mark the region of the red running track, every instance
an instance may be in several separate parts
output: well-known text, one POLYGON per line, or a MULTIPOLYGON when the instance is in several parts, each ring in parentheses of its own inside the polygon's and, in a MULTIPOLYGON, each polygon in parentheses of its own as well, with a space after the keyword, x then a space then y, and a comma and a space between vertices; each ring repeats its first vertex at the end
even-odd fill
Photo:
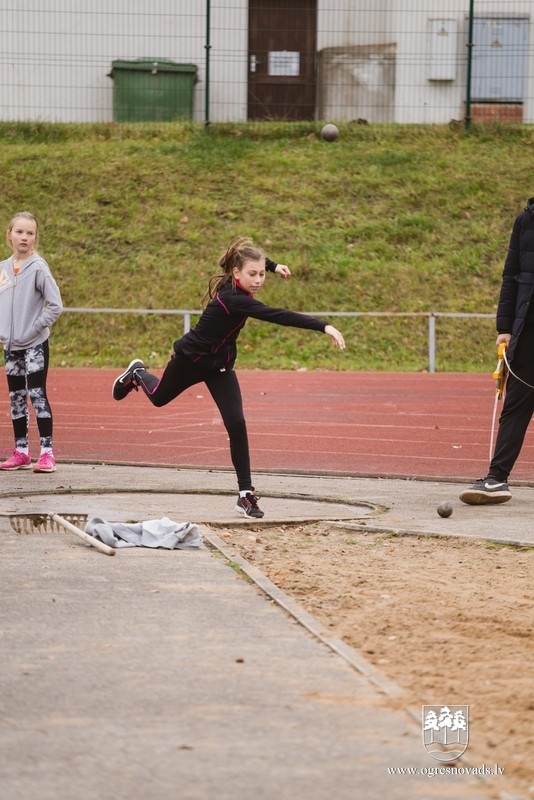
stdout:
MULTIPOLYGON (((491 374, 250 371, 238 371, 243 394, 251 447, 253 471, 310 472, 352 475, 418 477, 469 480, 482 476, 487 469, 495 389, 491 374)), ((133 393, 119 403, 111 398, 111 388, 117 370, 54 369, 49 372, 49 395, 54 414, 54 448, 59 462, 79 461, 129 463, 206 468, 231 468, 227 438, 216 407, 203 383, 192 388, 164 409, 153 408, 141 392, 133 393)), ((13 445, 5 374, 0 380, 0 448, 7 457, 13 445)), ((529 481, 534 480, 534 440, 530 432, 511 479, 529 481)), ((38 449, 35 421, 31 414, 31 452, 36 457, 38 449)))

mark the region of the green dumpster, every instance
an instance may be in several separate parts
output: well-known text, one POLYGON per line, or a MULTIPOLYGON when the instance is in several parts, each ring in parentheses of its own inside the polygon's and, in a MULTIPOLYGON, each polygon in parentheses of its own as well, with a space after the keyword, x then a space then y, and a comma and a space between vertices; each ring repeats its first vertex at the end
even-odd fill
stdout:
POLYGON ((133 61, 114 60, 109 75, 113 80, 113 119, 118 122, 169 121, 181 119, 191 119, 193 114, 193 94, 197 76, 197 65, 176 63, 170 60, 150 58, 144 58, 133 61))

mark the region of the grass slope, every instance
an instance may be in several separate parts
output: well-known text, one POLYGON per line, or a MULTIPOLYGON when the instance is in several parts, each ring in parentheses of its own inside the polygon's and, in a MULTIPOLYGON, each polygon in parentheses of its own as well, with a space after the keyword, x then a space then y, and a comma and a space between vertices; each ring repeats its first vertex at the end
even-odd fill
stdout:
MULTIPOLYGON (((341 135, 335 143, 326 143, 317 136, 321 123, 253 123, 204 127, 186 123, 159 125, 63 125, 0 123, 1 212, 6 224, 14 211, 30 208, 41 222, 40 252, 47 258, 59 284, 66 307, 197 309, 221 252, 236 234, 250 235, 275 259, 290 266, 294 277, 287 282, 270 275, 260 298, 271 304, 303 311, 429 312, 494 313, 511 225, 534 188, 528 181, 534 145, 534 132, 526 126, 454 128, 446 126, 406 126, 340 125, 341 135)), ((419 370, 427 368, 426 317, 331 319, 347 335, 347 352, 337 353, 323 336, 249 321, 240 338, 239 367, 353 370, 419 370)), ((52 348, 53 365, 121 366, 137 354, 154 367, 163 365, 182 327, 181 317, 65 313, 55 325, 52 348)), ((495 362, 494 320, 438 320, 437 369, 490 370, 495 362)))

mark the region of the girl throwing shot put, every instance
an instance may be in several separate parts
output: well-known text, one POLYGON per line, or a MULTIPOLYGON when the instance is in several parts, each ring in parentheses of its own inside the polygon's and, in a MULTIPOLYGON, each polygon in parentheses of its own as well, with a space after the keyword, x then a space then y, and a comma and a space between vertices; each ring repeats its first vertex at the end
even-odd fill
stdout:
POLYGON ((249 238, 240 237, 233 240, 218 263, 222 271, 211 279, 204 299, 207 304, 196 326, 174 343, 173 353, 160 379, 148 372, 140 359, 133 359, 127 368, 114 382, 112 392, 115 400, 122 400, 133 390, 141 389, 153 405, 160 407, 167 404, 192 385, 204 382, 217 406, 229 436, 231 459, 236 472, 239 493, 235 510, 247 517, 261 518, 265 515, 259 508, 252 484, 248 438, 239 383, 233 367, 237 356, 237 338, 248 317, 286 326, 314 330, 328 335, 334 346, 343 350, 345 346, 344 337, 335 327, 311 316, 268 306, 254 298, 265 282, 266 269, 287 278, 291 274, 287 267, 271 261, 249 238))

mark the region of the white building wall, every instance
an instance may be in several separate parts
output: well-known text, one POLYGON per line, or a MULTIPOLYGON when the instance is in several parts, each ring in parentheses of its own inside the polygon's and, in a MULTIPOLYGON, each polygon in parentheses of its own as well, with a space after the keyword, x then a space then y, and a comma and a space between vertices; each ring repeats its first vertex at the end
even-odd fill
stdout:
POLYGON ((336 47, 349 47, 355 45, 379 45, 390 44, 392 40, 389 28, 389 12, 390 0, 356 0, 352 2, 336 0, 318 0, 317 38, 317 49, 336 47))
POLYGON ((317 88, 317 117, 324 120, 364 119, 371 122, 388 122, 394 114, 395 43, 389 28, 389 0, 360 0, 352 3, 335 0, 321 0, 318 4, 317 43, 318 57, 317 88))
MULTIPOLYGON (((113 81, 109 76, 113 60, 150 57, 197 65, 199 78, 194 90, 194 121, 204 121, 206 108, 206 3, 198 0, 21 0, 3 13, 0 34, 0 119, 73 122, 111 121, 113 117, 113 81)), ((328 116, 351 118, 374 114, 372 99, 382 75, 388 74, 387 101, 376 121, 411 123, 442 123, 463 118, 466 87, 466 42, 468 3, 464 0, 366 0, 318 0, 317 46, 319 54, 328 50, 333 64, 345 48, 356 61, 344 70, 353 86, 327 101, 328 116), (452 79, 432 80, 431 20, 442 19, 455 24, 456 69, 452 79), (388 60, 386 67, 381 60, 386 51, 388 60), (362 102, 365 114, 357 113, 362 102)), ((247 86, 248 0, 211 0, 210 95, 210 121, 244 121, 247 115, 247 86)), ((476 0, 476 13, 525 14, 534 16, 533 0, 476 0)), ((534 40, 529 43, 524 122, 534 122, 534 40)))
POLYGON ((243 121, 247 119, 248 64, 248 0, 233 0, 231 6, 223 0, 211 0, 211 22, 210 93, 210 117, 212 121, 222 122, 243 121))
MULTIPOLYGON (((442 3, 435 2, 435 12, 429 0, 411 0, 408 11, 404 0, 391 0, 391 28, 396 31, 397 53, 395 112, 394 122, 405 123, 444 123, 454 119, 463 119, 465 114, 468 17, 468 4, 462 0, 448 0, 442 3), (441 19, 454 21, 457 27, 457 68, 454 80, 430 80, 431 62, 430 19, 441 19)), ((504 0, 484 2, 477 0, 474 14, 497 13, 501 15, 532 14, 534 7, 530 0, 504 0)), ((523 122, 533 122, 533 95, 534 54, 529 50, 526 100, 523 111, 523 122)))
MULTIPOLYGON (((37 2, 33 0, 18 0, 9 13, 3 13, 0 34, 0 117, 6 120, 31 120, 73 122, 108 121, 113 119, 112 80, 108 75, 114 60, 153 57, 198 65, 202 71, 205 58, 205 20, 194 0, 104 0, 55 0, 51 2, 37 2), (177 16, 177 5, 183 9, 183 16, 177 16)), ((201 109, 203 84, 199 82, 195 88, 194 109, 201 109)))
POLYGON ((435 3, 435 12, 428 1, 412 0, 408 12, 401 0, 392 0, 392 27, 396 30, 397 44, 395 118, 391 121, 409 123, 444 123, 453 118, 462 118, 462 93, 465 82, 464 75, 465 44, 461 47, 461 33, 464 29, 463 20, 467 6, 464 1, 452 0, 442 4, 435 3), (451 57, 455 63, 454 78, 445 80, 430 80, 432 47, 431 42, 432 20, 444 20, 447 30, 454 29, 454 40, 451 44, 451 57))

